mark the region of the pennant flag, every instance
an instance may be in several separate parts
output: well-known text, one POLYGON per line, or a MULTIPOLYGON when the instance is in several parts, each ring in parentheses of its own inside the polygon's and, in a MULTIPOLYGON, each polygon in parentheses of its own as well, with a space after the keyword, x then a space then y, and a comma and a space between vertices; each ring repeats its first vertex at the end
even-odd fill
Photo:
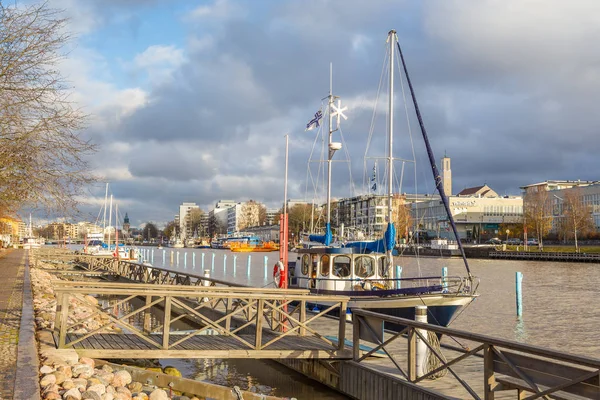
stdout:
POLYGON ((306 127, 305 131, 311 130, 320 126, 320 122, 323 116, 321 110, 318 110, 315 114, 314 118, 306 125, 306 127))
POLYGON ((371 189, 372 191, 376 191, 377 187, 376 180, 376 164, 374 164, 373 169, 373 171, 371 179, 372 184, 371 189))

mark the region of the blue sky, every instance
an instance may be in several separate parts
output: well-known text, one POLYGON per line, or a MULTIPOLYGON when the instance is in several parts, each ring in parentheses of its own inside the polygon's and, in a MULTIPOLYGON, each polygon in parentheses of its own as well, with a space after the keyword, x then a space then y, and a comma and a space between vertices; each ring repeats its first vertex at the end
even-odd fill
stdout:
MULTIPOLYGON (((161 224, 171 219, 181 201, 196 201, 206 212, 218 199, 257 200, 274 207, 282 203, 283 190, 284 133, 290 133, 290 198, 309 198, 318 196, 306 190, 307 162, 315 136, 303 129, 329 91, 329 62, 334 64, 334 91, 348 107, 348 120, 343 123, 345 151, 335 156, 340 160, 350 158, 351 166, 341 163, 334 169, 334 198, 360 194, 365 166, 363 160, 384 59, 387 31, 397 29, 437 160, 446 152, 452 159, 455 192, 485 183, 501 194, 519 194, 519 186, 549 179, 598 179, 599 115, 595 109, 600 100, 600 57, 593 50, 600 39, 600 5, 596 1, 518 0, 465 2, 458 0, 403 1, 315 0, 248 1, 228 0, 192 1, 140 0, 50 0, 51 5, 64 10, 71 20, 67 28, 76 35, 70 54, 60 68, 74 86, 73 99, 92 115, 88 129, 82 133, 100 145, 100 151, 90 159, 98 175, 109 182, 122 211, 127 211, 135 226, 151 220, 161 224), (347 184, 350 173, 355 186, 347 184)), ((417 144, 416 182, 406 178, 403 191, 433 192, 430 174, 423 165, 422 145, 417 144)), ((84 200, 82 210, 94 216, 103 197, 103 185, 97 185, 84 200)), ((399 133, 408 133, 400 94, 396 94, 399 133)), ((399 157, 412 157, 407 141, 398 140, 394 150, 399 157)), ((417 126, 413 118, 410 123, 416 143, 417 126)), ((384 141, 377 132, 373 150, 384 141)), ((385 131, 385 125, 379 125, 374 132, 385 131)))

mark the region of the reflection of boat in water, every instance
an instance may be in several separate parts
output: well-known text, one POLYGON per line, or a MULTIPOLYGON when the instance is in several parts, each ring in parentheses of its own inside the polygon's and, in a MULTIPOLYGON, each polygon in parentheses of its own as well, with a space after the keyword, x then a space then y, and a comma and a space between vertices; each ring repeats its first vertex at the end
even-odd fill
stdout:
MULTIPOLYGON (((333 246, 330 211, 330 189, 327 200, 327 221, 324 235, 310 235, 310 242, 319 242, 321 246, 299 249, 297 261, 290 271, 290 288, 305 288, 316 294, 337 294, 349 296, 348 308, 361 308, 393 316, 414 319, 416 306, 428 306, 429 323, 447 326, 459 310, 473 301, 476 296, 476 278, 472 277, 461 245, 459 245, 468 275, 467 277, 425 276, 410 278, 401 278, 401 272, 395 266, 392 252, 394 248, 396 237, 393 214, 393 145, 393 90, 394 56, 397 44, 396 31, 390 31, 388 36, 389 90, 388 138, 387 193, 387 228, 382 238, 378 240, 343 243, 333 246)), ((339 130, 339 116, 343 110, 337 97, 330 93, 328 97, 329 131, 328 188, 331 187, 331 164, 334 153, 341 148, 341 144, 332 142, 332 133, 339 130), (337 115, 337 130, 333 130, 333 121, 337 115)), ((455 235, 458 236, 444 191, 442 181, 424 129, 416 100, 413 95, 414 106, 417 113, 437 187, 455 235)), ((316 302, 316 306, 329 307, 328 302, 316 302)), ((401 60, 406 75, 406 67, 400 51, 401 60)), ((412 93, 409 77, 405 76, 412 93)), ((385 325, 393 330, 398 327, 385 325)))

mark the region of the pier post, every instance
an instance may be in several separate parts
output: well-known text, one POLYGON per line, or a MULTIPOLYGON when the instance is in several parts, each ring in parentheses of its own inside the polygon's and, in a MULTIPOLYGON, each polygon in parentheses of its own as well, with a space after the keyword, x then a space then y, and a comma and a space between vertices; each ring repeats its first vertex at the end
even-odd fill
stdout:
POLYGON ((226 271, 227 254, 223 254, 223 271, 226 271))
POLYGON ((178 250, 176 253, 176 262, 177 266, 179 266, 180 254, 178 250))
POLYGON ((248 255, 247 262, 247 274, 248 278, 250 276, 251 262, 251 255, 248 255))
POLYGON ((196 252, 192 253, 192 262, 194 269, 196 265, 196 253, 194 253, 196 252))
MULTIPOLYGON (((427 369, 426 361, 428 348, 425 342, 418 336, 416 337, 415 356, 415 365, 416 377, 418 378, 422 376, 426 373, 427 369)), ((427 323, 427 306, 415 306, 415 321, 427 323)), ((423 329, 418 329, 418 331, 422 336, 427 337, 428 333, 423 329)))
POLYGON ((442 274, 441 272, 442 278, 442 282, 443 292, 446 293, 448 292, 448 283, 447 279, 448 273, 448 268, 446 267, 442 267, 442 274))
POLYGON ((187 253, 188 252, 184 253, 184 268, 187 268, 187 253))
POLYGON ((205 253, 201 253, 201 267, 204 271, 205 261, 205 253))
MULTIPOLYGON (((206 278, 210 278, 210 270, 206 269, 204 271, 204 277, 206 278)), ((203 280, 202 282, 202 286, 206 287, 210 286, 210 281, 206 280, 203 280)), ((204 302, 208 302, 209 301, 208 297, 204 297, 203 300, 204 302)))
POLYGON ((515 282, 516 292, 516 306, 517 316, 520 317, 522 316, 522 286, 523 274, 520 272, 516 272, 515 282))
MULTIPOLYGON (((143 328, 145 333, 150 333, 151 329, 151 315, 150 308, 149 308, 144 311, 144 326, 143 328)), ((152 296, 146 296, 146 300, 145 302, 146 306, 150 304, 152 301, 152 296)))
POLYGON ((211 270, 214 271, 215 259, 215 253, 212 253, 212 257, 211 270))
POLYGON ((233 256, 233 271, 235 277, 236 272, 237 260, 237 256, 235 253, 233 256))
POLYGON ((403 267, 398 265, 396 265, 395 268, 395 277, 396 279, 395 284, 395 288, 397 289, 401 289, 402 282, 400 280, 402 276, 403 267))
POLYGON ((151 255, 151 263, 154 264, 154 250, 152 250, 151 255))
POLYGON ((174 261, 174 252, 172 249, 170 252, 170 264, 173 265, 174 261))
POLYGON ((268 256, 264 256, 264 275, 265 281, 267 280, 268 268, 268 256))

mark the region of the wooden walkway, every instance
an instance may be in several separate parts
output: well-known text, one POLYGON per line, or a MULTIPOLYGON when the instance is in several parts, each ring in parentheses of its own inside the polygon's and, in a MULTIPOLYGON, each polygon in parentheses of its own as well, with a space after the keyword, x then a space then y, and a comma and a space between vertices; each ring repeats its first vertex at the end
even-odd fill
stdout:
MULTIPOLYGON (((166 350, 158 348, 163 342, 163 335, 151 335, 150 339, 156 342, 155 347, 133 334, 110 334, 104 333, 94 335, 74 344, 73 347, 80 356, 95 358, 214 358, 222 359, 233 358, 272 359, 284 358, 351 359, 351 349, 340 352, 321 340, 311 337, 285 337, 268 349, 262 350, 249 349, 241 345, 239 340, 230 336, 216 335, 197 335, 182 343, 173 346, 166 350)), ((66 334, 66 344, 81 339, 86 335, 66 334)), ((238 337, 250 342, 254 341, 254 334, 240 334, 238 337)), ((266 340, 274 340, 278 334, 264 332, 262 337, 266 340)), ((170 334, 169 341, 171 345, 180 339, 180 335, 170 334)), ((54 339, 58 344, 58 334, 54 339)))

